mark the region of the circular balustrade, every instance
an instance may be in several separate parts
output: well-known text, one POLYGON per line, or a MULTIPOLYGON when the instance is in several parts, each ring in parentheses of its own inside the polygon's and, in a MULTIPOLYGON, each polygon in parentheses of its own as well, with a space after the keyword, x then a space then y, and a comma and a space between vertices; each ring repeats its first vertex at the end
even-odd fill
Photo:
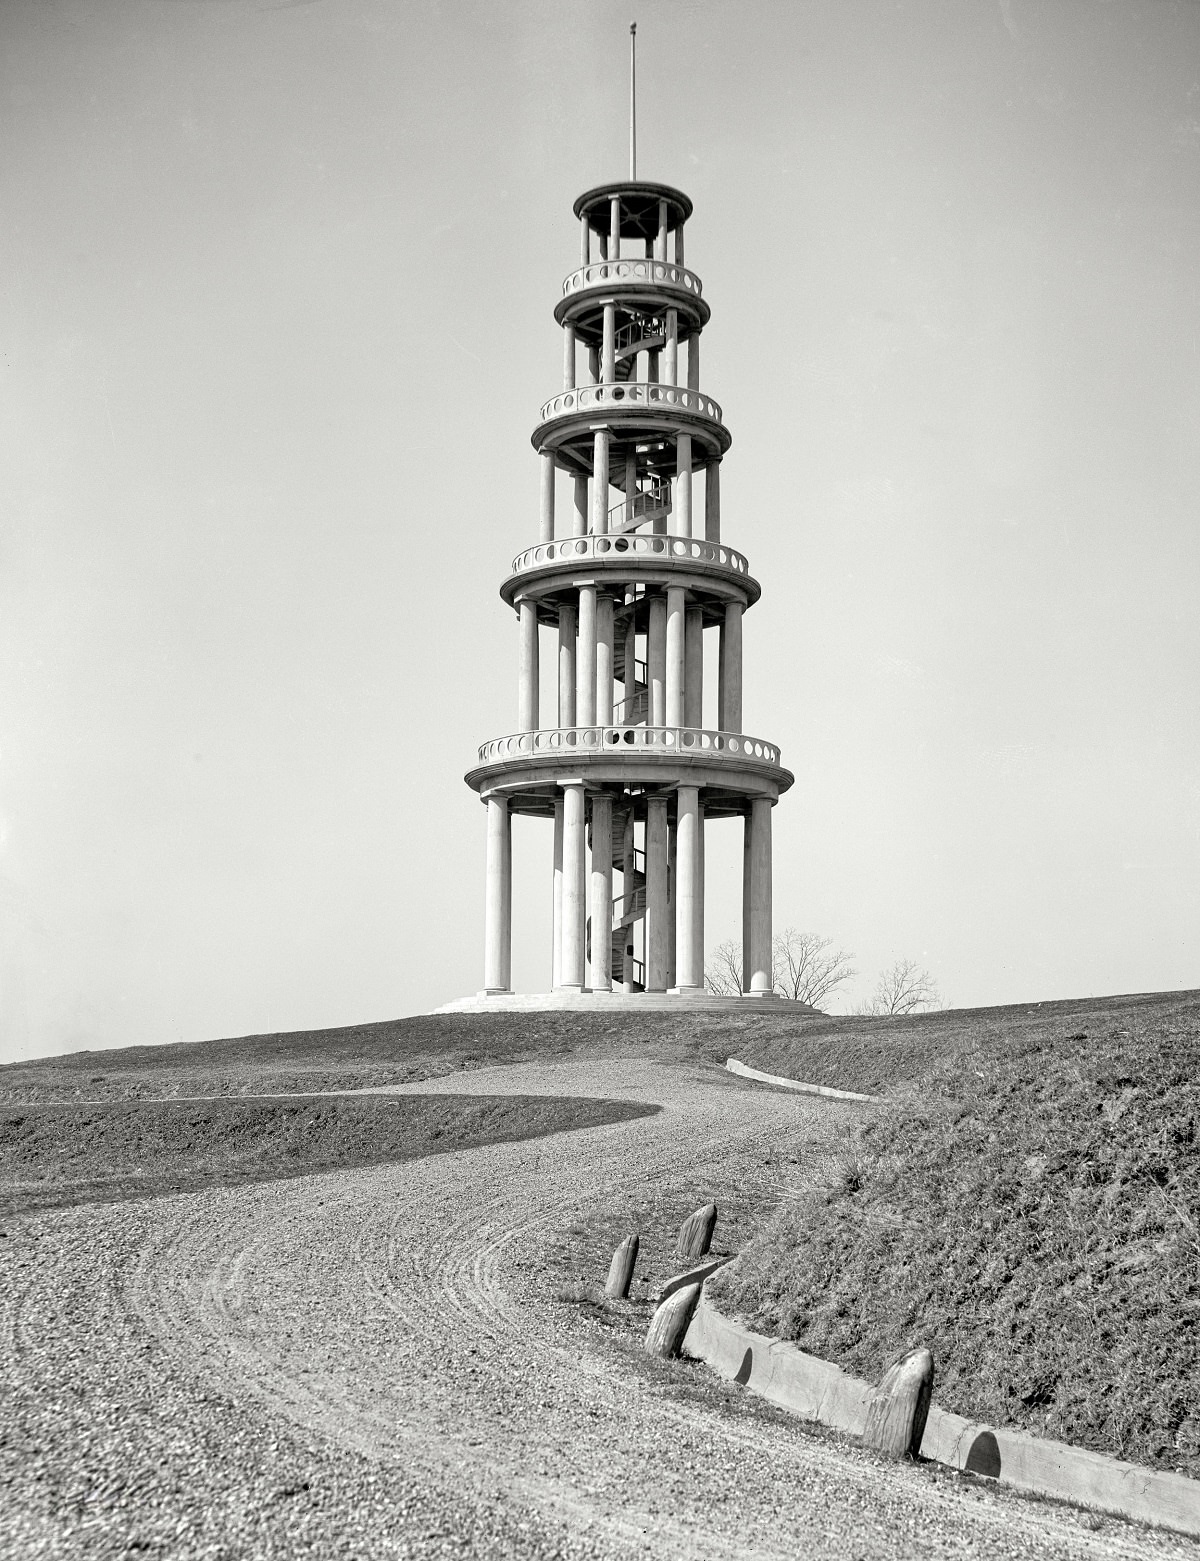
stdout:
POLYGON ((561 392, 541 407, 541 422, 598 408, 653 406, 659 408, 675 408, 682 412, 723 425, 723 413, 719 404, 703 392, 666 384, 630 381, 588 385, 561 392))
POLYGON ((478 755, 480 765, 539 755, 559 756, 616 755, 631 751, 640 758, 654 754, 666 759, 703 754, 708 759, 744 764, 750 759, 774 766, 780 765, 780 750, 774 745, 746 735, 682 727, 652 727, 641 725, 615 725, 527 731, 495 739, 480 746, 478 755))
POLYGON ((702 564, 722 567, 749 578, 748 561, 743 555, 724 545, 698 539, 660 535, 616 534, 611 533, 568 538, 536 545, 524 551, 513 560, 512 573, 518 574, 557 562, 573 562, 586 559, 642 557, 667 561, 675 559, 696 561, 702 564))
POLYGON ((684 267, 670 262, 638 258, 596 261, 578 269, 564 280, 562 287, 564 298, 604 284, 625 283, 669 286, 700 299, 702 288, 700 278, 684 267))

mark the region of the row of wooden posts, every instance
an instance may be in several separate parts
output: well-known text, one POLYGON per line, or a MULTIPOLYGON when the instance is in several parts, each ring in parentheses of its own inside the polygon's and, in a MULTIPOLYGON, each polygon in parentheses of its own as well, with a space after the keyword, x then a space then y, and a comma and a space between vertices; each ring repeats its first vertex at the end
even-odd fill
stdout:
MULTIPOLYGON (((676 1246, 676 1258, 686 1263, 694 1263, 709 1252, 717 1219, 716 1203, 709 1203, 690 1214, 681 1226, 676 1246)), ((639 1236, 632 1232, 617 1248, 612 1258, 604 1293, 608 1298, 622 1300, 628 1298, 639 1250, 639 1236)))
MULTIPOLYGON (((872 1394, 862 1440, 865 1445, 893 1457, 917 1457, 933 1392, 934 1362, 928 1348, 911 1349, 890 1366, 872 1394)), ((682 1282, 668 1284, 651 1322, 644 1345, 647 1353, 669 1359, 678 1357, 709 1269, 681 1277, 682 1282)), ((675 1252, 681 1262, 695 1264, 709 1253, 717 1219, 716 1203, 709 1203, 694 1211, 681 1225, 675 1252)), ((605 1289, 606 1297, 622 1300, 628 1297, 639 1250, 639 1236, 632 1232, 613 1253, 605 1289)))

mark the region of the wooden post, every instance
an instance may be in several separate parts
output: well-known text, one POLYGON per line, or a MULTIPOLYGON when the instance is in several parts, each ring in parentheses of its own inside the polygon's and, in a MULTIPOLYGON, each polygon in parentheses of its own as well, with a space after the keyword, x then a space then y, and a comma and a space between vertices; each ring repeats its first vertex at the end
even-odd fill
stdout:
POLYGON ((624 1300, 628 1297, 639 1249, 639 1238, 637 1233, 631 1233, 617 1248, 612 1258, 604 1293, 612 1299, 624 1300))
POLYGON ((870 1401, 862 1444, 893 1458, 916 1457, 919 1453, 932 1394, 935 1364, 928 1348, 917 1348, 909 1351, 889 1367, 870 1401))
POLYGON ((699 1281, 672 1292, 656 1310, 648 1331, 644 1347, 647 1353, 668 1359, 677 1357, 700 1295, 703 1282, 699 1281))
POLYGON ((710 1203, 693 1212, 683 1223, 680 1230, 677 1245, 677 1256, 686 1261, 693 1261, 707 1254, 710 1248, 717 1218, 717 1208, 715 1203, 710 1203))

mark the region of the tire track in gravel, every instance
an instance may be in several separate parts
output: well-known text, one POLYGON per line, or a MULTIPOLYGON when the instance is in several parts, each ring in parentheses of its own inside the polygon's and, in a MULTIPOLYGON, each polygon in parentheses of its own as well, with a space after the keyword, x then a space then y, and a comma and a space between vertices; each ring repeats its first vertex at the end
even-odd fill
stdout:
MULTIPOLYGON (((1200 1546, 1107 1519, 1096 1532, 1080 1514, 914 1467, 885 1464, 852 1445, 751 1407, 740 1389, 695 1391, 697 1368, 656 1364, 554 1298, 542 1263, 547 1244, 587 1213, 635 1195, 665 1195, 703 1179, 788 1194, 770 1152, 791 1146, 809 1158, 854 1108, 760 1089, 701 1066, 606 1060, 477 1070, 386 1092, 589 1094, 662 1103, 653 1117, 390 1165, 30 1218, 24 1226, 47 1247, 9 1313, 16 1349, 6 1365, 29 1423, 66 1374, 71 1398, 53 1401, 53 1426, 69 1422, 91 1437, 81 1462, 96 1490, 118 1489, 122 1461, 152 1485, 156 1460, 165 1470, 154 1554, 184 1557, 481 1555, 578 1558, 807 1556, 845 1561, 879 1557, 1200 1558, 1200 1546), (93 1434, 98 1416, 121 1430, 114 1447, 93 1434)), ((45 1503, 43 1486, 18 1492, 27 1545, 6 1555, 119 1555, 133 1530, 110 1506, 96 1511, 95 1546, 46 1540, 46 1513, 67 1534, 65 1507, 45 1503)))

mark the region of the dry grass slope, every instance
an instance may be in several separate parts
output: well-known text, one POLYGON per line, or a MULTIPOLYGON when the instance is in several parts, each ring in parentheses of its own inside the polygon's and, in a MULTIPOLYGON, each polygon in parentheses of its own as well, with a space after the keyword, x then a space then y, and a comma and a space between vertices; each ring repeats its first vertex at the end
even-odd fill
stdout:
MULTIPOLYGON (((918 1082, 902 1086, 847 1140, 834 1179, 777 1215, 715 1287, 722 1302, 766 1330, 872 1379, 909 1344, 929 1343, 937 1360, 937 1400, 949 1408, 1200 1478, 1200 994, 934 1016, 897 1025, 890 1033, 898 1049, 915 1035, 918 1082)), ((771 1058, 777 1072, 788 1058, 776 1049, 771 1058)))

